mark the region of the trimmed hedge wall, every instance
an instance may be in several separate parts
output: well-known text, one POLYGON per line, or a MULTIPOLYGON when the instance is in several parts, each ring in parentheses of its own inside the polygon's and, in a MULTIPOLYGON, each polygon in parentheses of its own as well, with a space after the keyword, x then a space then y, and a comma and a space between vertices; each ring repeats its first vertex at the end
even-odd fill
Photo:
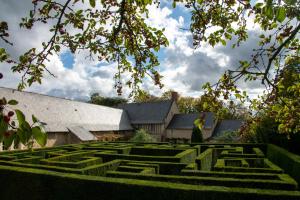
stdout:
POLYGON ((234 199, 253 200, 261 199, 268 200, 299 200, 300 196, 300 192, 255 189, 247 188, 231 188, 215 186, 199 186, 171 183, 166 184, 161 182, 153 181, 138 180, 114 178, 97 177, 71 174, 66 174, 35 169, 29 169, 13 167, 0 166, 0 175, 1 179, 0 183, 1 191, 1 199, 23 199, 38 200, 42 199, 53 200, 63 200, 70 199, 74 200, 81 199, 102 199, 125 200, 141 199, 146 200, 167 200, 165 199, 180 200, 230 200, 234 199))
POLYGON ((141 143, 109 142, 102 143, 98 142, 64 146, 52 148, 37 149, 33 151, 22 151, 0 152, 0 187, 2 187, 0 199, 99 199, 175 199, 277 199, 300 199, 300 191, 297 191, 298 185, 296 181, 288 175, 298 178, 300 158, 277 147, 263 144, 180 144, 158 143, 141 143), (265 158, 266 154, 269 159, 265 158))
POLYGON ((180 174, 184 176, 191 176, 210 177, 221 177, 228 178, 247 179, 254 179, 273 180, 280 180, 280 177, 279 177, 281 174, 260 173, 256 173, 238 172, 231 172, 213 171, 207 171, 195 170, 183 169, 180 174))
POLYGON ((294 154, 289 152, 286 150, 280 147, 276 146, 272 144, 268 144, 267 153, 266 155, 269 160, 276 164, 283 169, 284 169, 285 173, 286 173, 290 175, 300 184, 300 156, 294 154))
POLYGON ((213 151, 213 149, 209 148, 211 149, 208 149, 202 153, 196 158, 197 168, 197 169, 206 171, 210 171, 212 167, 213 151))
POLYGON ((129 179, 148 180, 154 181, 171 182, 187 184, 196 185, 214 186, 235 187, 252 188, 269 189, 292 190, 297 190, 297 184, 292 178, 287 175, 278 176, 279 180, 265 180, 247 179, 243 179, 212 177, 196 177, 186 176, 164 175, 156 175, 136 173, 124 172, 114 171, 110 171, 105 174, 109 177, 125 178, 129 179))

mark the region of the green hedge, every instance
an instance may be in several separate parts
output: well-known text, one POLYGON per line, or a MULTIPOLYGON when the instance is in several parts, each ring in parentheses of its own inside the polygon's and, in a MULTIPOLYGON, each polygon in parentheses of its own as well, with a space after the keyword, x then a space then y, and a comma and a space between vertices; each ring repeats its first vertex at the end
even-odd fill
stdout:
POLYGON ((155 169, 155 173, 158 174, 159 174, 159 164, 148 163, 136 162, 132 161, 134 162, 130 161, 132 162, 129 161, 129 162, 122 161, 122 165, 123 164, 127 166, 137 166, 146 167, 153 168, 155 169))
POLYGON ((17 200, 22 199, 38 200, 42 199, 53 200, 102 199, 125 200, 133 200, 137 199, 150 200, 163 200, 168 199, 177 200, 230 200, 234 199, 253 200, 261 199, 268 200, 295 200, 300 198, 300 192, 294 191, 267 190, 246 188, 231 188, 215 186, 191 185, 172 183, 167 184, 155 181, 135 180, 130 179, 110 178, 89 176, 72 174, 68 174, 35 169, 27 169, 15 167, 4 166, 0 166, 0 175, 1 179, 0 183, 1 191, 1 199, 17 200))
POLYGON ((233 143, 219 144, 215 144, 195 143, 190 144, 193 145, 200 145, 201 147, 201 152, 203 152, 208 148, 212 147, 216 148, 237 147, 243 147, 243 152, 246 153, 253 153, 253 148, 257 148, 261 149, 263 153, 267 152, 267 145, 263 143, 233 143))
MULTIPOLYGON (((184 150, 178 151, 181 153, 179 153, 174 156, 161 156, 151 155, 153 156, 147 155, 134 155, 130 154, 130 155, 123 154, 119 154, 103 152, 96 153, 95 156, 100 157, 103 159, 103 162, 112 161, 110 160, 119 159, 129 160, 148 161, 168 162, 183 163, 187 163, 193 161, 196 157, 197 153, 196 149, 188 149, 183 151, 184 150)), ((161 153, 157 154, 160 155, 160 154, 161 153)))
POLYGON ((208 149, 202 153, 197 157, 195 162, 197 163, 197 169, 205 171, 210 171, 212 167, 213 151, 213 149, 211 148, 209 149, 208 149))
POLYGON ((152 161, 140 161, 126 160, 122 160, 122 165, 123 163, 125 164, 134 162, 135 163, 139 163, 148 165, 152 167, 154 167, 150 165, 158 165, 159 171, 160 174, 171 175, 178 174, 184 169, 187 167, 187 164, 183 163, 164 162, 152 161))
POLYGON ((254 179, 273 180, 280 180, 280 176, 281 174, 260 173, 235 172, 231 172, 213 171, 209 171, 193 170, 185 169, 181 171, 180 175, 185 176, 191 176, 210 177, 221 177, 228 178, 247 179, 254 179))
POLYGON ((175 154, 175 158, 176 158, 180 159, 180 163, 187 163, 187 164, 195 161, 197 154, 197 150, 195 149, 188 149, 184 151, 176 155, 175 154))
POLYGON ((25 188, 31 190, 33 197, 29 199, 44 199, 41 195, 47 195, 45 199, 87 199, 87 193, 91 198, 108 199, 186 199, 290 199, 300 199, 300 192, 292 191, 297 189, 297 184, 288 174, 283 174, 283 170, 278 165, 291 175, 297 177, 300 167, 297 163, 300 159, 294 155, 280 149, 262 144, 189 144, 147 143, 143 144, 115 142, 116 143, 96 143, 72 145, 52 148, 37 149, 32 152, 26 151, 0 152, 0 185, 3 189, 3 197, 8 197, 9 192, 13 192, 12 199, 28 199, 29 195, 25 188), (25 194, 24 198, 16 196, 19 191, 25 194), (264 154, 268 156, 275 164, 264 158, 264 154), (21 187, 24 182, 30 186, 21 187))
POLYGON ((172 182, 185 184, 198 185, 214 186, 235 187, 252 188, 269 189, 292 190, 297 190, 297 184, 292 178, 285 174, 281 176, 279 176, 279 180, 264 180, 248 179, 244 179, 213 177, 195 177, 189 176, 167 175, 160 175, 144 174, 127 172, 113 171, 106 172, 106 176, 111 177, 131 179, 146 180, 166 182, 172 182))
POLYGON ((279 147, 272 144, 268 144, 267 153, 266 155, 269 160, 276 164, 283 169, 284 169, 285 173, 289 174, 290 175, 300 184, 300 156, 291 153, 284 149, 279 147))
POLYGON ((276 165, 271 162, 267 159, 264 159, 264 167, 259 167, 261 168, 255 167, 250 167, 252 168, 246 167, 242 167, 226 166, 226 159, 218 159, 216 163, 213 168, 215 171, 234 172, 244 172, 263 173, 283 173, 283 170, 276 165))
POLYGON ((161 148, 151 148, 137 147, 133 147, 130 152, 130 155, 137 155, 154 156, 175 156, 177 154, 182 152, 184 150, 179 149, 161 148))
MULTIPOLYGON (((115 170, 118 172, 131 172, 135 173, 148 174, 155 174, 155 168, 148 167, 138 166, 120 166, 115 170)), ((108 174, 111 171, 107 171, 108 174)))
POLYGON ((22 163, 7 161, 0 161, 0 168, 1 166, 1 165, 8 166, 12 166, 24 168, 41 169, 53 171, 66 173, 83 174, 100 176, 105 175, 106 171, 111 170, 115 170, 120 165, 121 161, 116 159, 112 161, 104 163, 88 166, 80 169, 70 168, 58 166, 45 165, 35 164, 22 163))

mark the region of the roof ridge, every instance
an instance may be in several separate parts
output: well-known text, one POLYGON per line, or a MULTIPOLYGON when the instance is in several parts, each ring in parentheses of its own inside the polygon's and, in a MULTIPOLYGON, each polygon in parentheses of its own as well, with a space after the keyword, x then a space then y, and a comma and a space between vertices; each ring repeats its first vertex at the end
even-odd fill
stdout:
POLYGON ((167 99, 169 100, 161 100, 157 101, 143 102, 134 102, 122 104, 120 105, 127 105, 132 104, 130 105, 137 104, 151 104, 165 102, 174 101, 171 99, 167 99))
POLYGON ((76 102, 86 104, 97 106, 110 108, 113 109, 122 110, 124 109, 118 108, 110 107, 102 105, 95 104, 87 102, 75 100, 70 99, 61 97, 46 95, 48 94, 43 94, 35 92, 29 91, 20 91, 17 89, 9 88, 0 86, 0 89, 4 89, 11 90, 13 94, 15 92, 26 93, 36 95, 47 97, 63 100, 74 102, 76 102))

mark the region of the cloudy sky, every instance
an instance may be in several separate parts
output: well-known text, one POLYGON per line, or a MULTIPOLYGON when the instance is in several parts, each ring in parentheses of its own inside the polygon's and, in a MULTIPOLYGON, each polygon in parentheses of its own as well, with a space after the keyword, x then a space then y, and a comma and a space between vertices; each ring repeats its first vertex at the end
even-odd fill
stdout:
MULTIPOLYGON (((214 83, 226 69, 238 67, 238 60, 250 59, 252 49, 257 47, 257 40, 258 30, 250 21, 249 25, 249 40, 236 49, 231 49, 230 41, 227 46, 216 46, 213 48, 204 43, 199 49, 194 50, 192 46, 192 40, 190 32, 181 28, 189 28, 190 15, 188 10, 180 6, 173 10, 167 0, 158 7, 154 6, 150 8, 148 23, 156 27, 165 28, 165 34, 171 44, 167 48, 163 48, 158 54, 160 65, 158 69, 164 77, 162 81, 165 86, 163 89, 159 89, 151 80, 145 79, 142 88, 151 93, 157 95, 169 89, 177 90, 181 95, 198 97, 202 93, 201 85, 207 82, 214 83)), ((113 77, 116 70, 116 63, 102 64, 98 63, 85 58, 87 53, 83 52, 73 55, 68 50, 63 50, 61 54, 52 56, 50 61, 47 66, 56 77, 46 75, 41 85, 35 84, 25 90, 61 97, 75 99, 87 100, 92 92, 98 92, 104 96, 116 96, 113 77)), ((48 25, 41 25, 35 26, 33 30, 29 31, 20 29, 18 25, 22 16, 26 16, 28 11, 31 7, 31 0, 0 0, 0 20, 9 22, 9 31, 14 45, 11 47, 0 41, 0 46, 7 48, 10 55, 15 56, 19 55, 31 47, 39 47, 43 41, 47 41, 49 37, 48 25)), ((0 82, 0 86, 12 88, 16 88, 20 80, 20 75, 15 73, 11 73, 9 65, 0 64, 0 71, 6 76, 0 82)), ((257 85, 249 85, 245 83, 240 86, 249 91, 251 96, 261 92, 261 88, 257 85)), ((130 92, 127 88, 123 94, 125 98, 130 92)))

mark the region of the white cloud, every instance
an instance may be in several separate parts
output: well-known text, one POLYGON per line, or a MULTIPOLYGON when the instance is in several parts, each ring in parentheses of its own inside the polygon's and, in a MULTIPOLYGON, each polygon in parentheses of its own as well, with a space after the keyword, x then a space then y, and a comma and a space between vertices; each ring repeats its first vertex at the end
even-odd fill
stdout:
MULTIPOLYGON (((236 50, 230 49, 230 43, 227 47, 217 46, 214 48, 206 44, 196 50, 193 50, 191 32, 182 29, 185 25, 187 16, 171 17, 174 11, 169 7, 164 6, 159 8, 155 6, 149 6, 149 19, 145 20, 151 25, 160 29, 165 28, 165 34, 171 44, 163 50, 164 59, 163 57, 159 70, 164 77, 162 81, 166 87, 161 91, 149 77, 145 79, 142 87, 151 93, 157 95, 168 89, 175 89, 183 95, 192 96, 197 96, 201 94, 201 84, 208 81, 215 82, 225 69, 236 67, 236 64, 239 59, 247 57, 251 51, 256 38, 252 34, 249 43, 236 50)), ((99 67, 99 62, 86 59, 87 53, 83 51, 78 54, 74 55, 74 64, 72 69, 68 69, 64 67, 59 55, 52 56, 47 66, 56 77, 46 75, 41 86, 36 84, 26 90, 69 98, 86 99, 93 92, 98 92, 103 95, 108 96, 115 96, 114 81, 113 77, 116 72, 116 63, 104 64, 99 67)), ((38 47, 42 41, 46 41, 50 34, 47 25, 37 26, 31 31, 22 30, 18 27, 18 23, 21 17, 25 16, 30 6, 31 0, 22 1, 22 5, 19 0, 7 1, 1 0, 0 14, 0 18, 9 21, 12 38, 15 45, 7 48, 13 56, 20 54, 30 47, 38 47)), ((11 87, 15 88, 20 80, 20 75, 10 72, 9 66, 0 63, 0 71, 5 73, 5 79, 0 81, 0 86, 11 87)), ((124 88, 124 97, 130 93, 128 88, 124 88)), ((124 79, 130 79, 129 74, 125 74, 124 79)), ((251 87, 257 87, 244 84, 244 88, 251 87)), ((184 13, 188 14, 187 10, 185 8, 184 13)), ((257 30, 252 30, 253 34, 257 30)), ((63 49, 64 53, 67 50, 63 49)))

